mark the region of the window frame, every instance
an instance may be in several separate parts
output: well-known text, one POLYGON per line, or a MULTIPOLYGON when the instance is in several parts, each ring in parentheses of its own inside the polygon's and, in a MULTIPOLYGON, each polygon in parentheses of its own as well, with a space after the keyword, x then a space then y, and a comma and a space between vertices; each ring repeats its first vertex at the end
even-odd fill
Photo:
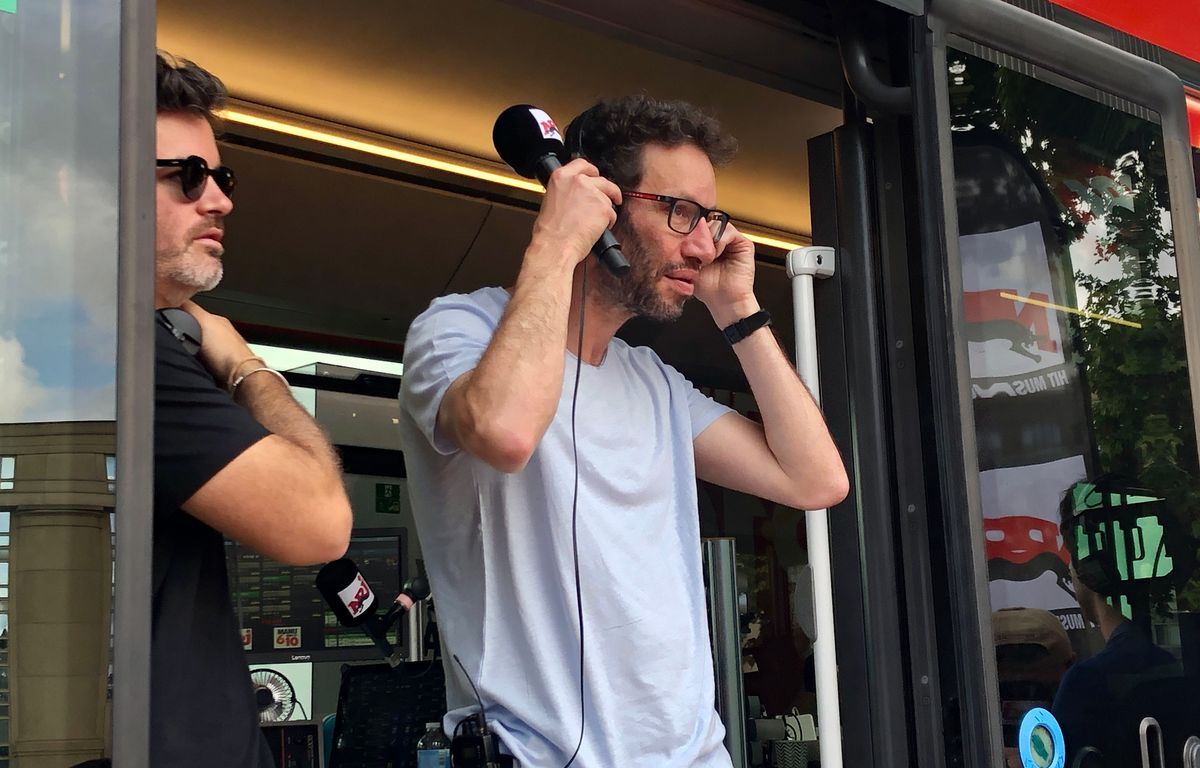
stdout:
POLYGON ((117 373, 115 510, 116 518, 114 569, 117 588, 114 607, 112 731, 113 763, 129 768, 149 768, 152 541, 154 343, 153 317, 154 231, 154 177, 156 10, 154 0, 120 0, 120 67, 119 121, 117 373))
POLYGON ((1166 153, 1173 230, 1180 281, 1192 402, 1200 405, 1200 277, 1196 263, 1200 249, 1183 82, 1167 69, 1000 0, 931 0, 925 25, 914 38, 915 130, 918 154, 929 163, 922 181, 922 232, 931 373, 932 430, 941 469, 935 481, 943 510, 944 568, 953 589, 946 609, 951 629, 940 638, 943 679, 943 701, 958 700, 958 713, 946 712, 947 752, 962 752, 964 766, 993 766, 1001 754, 998 686, 990 620, 991 608, 984 552, 978 458, 971 397, 963 303, 946 66, 950 37, 967 39, 1159 113, 1166 153))

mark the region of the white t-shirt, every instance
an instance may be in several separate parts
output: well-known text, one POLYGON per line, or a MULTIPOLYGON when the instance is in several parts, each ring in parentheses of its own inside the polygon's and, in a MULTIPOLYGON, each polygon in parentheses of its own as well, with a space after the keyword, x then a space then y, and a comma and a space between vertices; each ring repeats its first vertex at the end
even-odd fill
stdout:
MULTIPOLYGON (((557 414, 524 470, 506 475, 454 446, 436 427, 436 415, 447 386, 477 365, 510 298, 501 287, 439 298, 412 324, 405 344, 401 432, 415 521, 436 605, 447 679, 447 732, 479 707, 451 654, 458 656, 478 688, 490 722, 523 768, 558 768, 574 753, 580 726, 579 636, 572 543, 573 460, 571 414, 576 357, 565 351, 564 381, 557 414)), ((714 707, 714 679, 703 589, 693 441, 710 423, 731 410, 702 394, 650 350, 613 339, 601 366, 582 365, 576 415, 579 481, 578 538, 584 623, 586 727, 576 766, 581 768, 730 766, 722 726, 714 707)))

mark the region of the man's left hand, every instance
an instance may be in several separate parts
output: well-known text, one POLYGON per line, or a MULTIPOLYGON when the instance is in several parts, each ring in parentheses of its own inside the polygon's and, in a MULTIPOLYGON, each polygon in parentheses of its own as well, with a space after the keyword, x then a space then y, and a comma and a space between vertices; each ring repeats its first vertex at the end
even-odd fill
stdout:
POLYGON ((199 353, 200 359, 219 385, 227 386, 241 364, 255 358, 253 352, 228 319, 208 312, 190 299, 180 307, 196 318, 201 327, 203 339, 199 353))
POLYGON ((713 261, 702 268, 695 284, 695 294, 708 308, 717 325, 722 328, 755 312, 760 308, 753 291, 755 262, 755 248, 753 243, 741 234, 731 222, 726 227, 721 239, 715 244, 717 255, 713 261))

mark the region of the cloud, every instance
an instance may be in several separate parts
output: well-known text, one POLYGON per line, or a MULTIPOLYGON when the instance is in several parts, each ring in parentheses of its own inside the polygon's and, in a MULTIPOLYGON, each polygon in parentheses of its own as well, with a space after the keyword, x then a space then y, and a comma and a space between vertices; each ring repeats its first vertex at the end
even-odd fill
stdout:
POLYGON ((38 372, 25 363, 25 351, 20 341, 10 336, 0 336, 0 423, 24 423, 54 421, 74 421, 93 420, 110 421, 115 419, 115 383, 91 388, 46 387, 39 382, 38 372))

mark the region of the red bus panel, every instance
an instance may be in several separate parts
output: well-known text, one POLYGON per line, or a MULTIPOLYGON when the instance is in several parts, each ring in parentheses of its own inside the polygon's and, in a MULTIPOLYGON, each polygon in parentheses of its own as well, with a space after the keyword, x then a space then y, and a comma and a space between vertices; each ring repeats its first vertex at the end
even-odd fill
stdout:
POLYGON ((1051 0, 1054 4, 1068 9, 1195 61, 1200 61, 1200 3, 1195 0, 1157 0, 1152 4, 1119 0, 1051 0))

